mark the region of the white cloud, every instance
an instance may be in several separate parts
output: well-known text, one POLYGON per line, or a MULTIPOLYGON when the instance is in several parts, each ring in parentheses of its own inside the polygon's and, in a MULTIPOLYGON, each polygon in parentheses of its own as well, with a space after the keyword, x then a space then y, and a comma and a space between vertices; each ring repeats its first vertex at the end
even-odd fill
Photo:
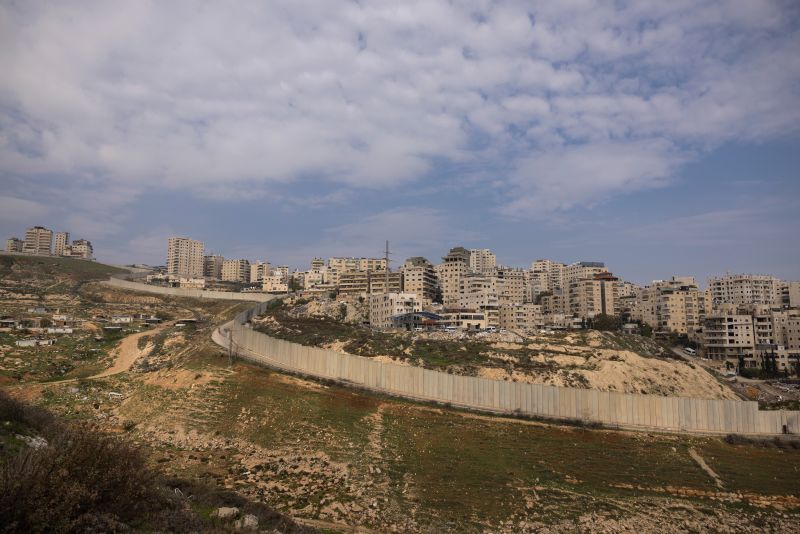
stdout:
MULTIPOLYGON (((659 185, 691 155, 732 139, 755 140, 794 131, 800 123, 797 10, 782 2, 735 0, 620 3, 584 0, 547 3, 427 0, 400 4, 388 2, 238 2, 235 7, 218 4, 135 2, 116 4, 75 2, 7 4, 0 7, 0 164, 0 174, 54 180, 79 191, 106 190, 117 208, 154 186, 235 201, 237 187, 263 191, 271 185, 316 179, 357 189, 397 187, 436 173, 432 161, 459 162, 478 161, 487 168, 518 169, 514 175, 492 175, 515 196, 500 211, 514 214, 569 209, 628 191, 659 185)), ((99 218, 101 202, 75 207, 99 218)))

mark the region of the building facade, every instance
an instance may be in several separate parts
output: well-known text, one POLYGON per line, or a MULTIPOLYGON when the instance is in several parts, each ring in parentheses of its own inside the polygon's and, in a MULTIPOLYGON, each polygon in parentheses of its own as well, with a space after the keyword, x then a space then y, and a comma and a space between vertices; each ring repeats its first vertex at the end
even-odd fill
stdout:
POLYGON ((27 254, 48 255, 52 254, 52 247, 53 235, 52 231, 41 226, 36 226, 26 230, 25 241, 23 245, 23 252, 27 254))
POLYGON ((440 300, 439 280, 434 267, 428 260, 422 257, 413 257, 406 260, 401 268, 403 288, 403 292, 415 294, 424 307, 430 306, 432 303, 440 300))
POLYGON ((392 327, 392 317, 399 315, 422 311, 422 306, 415 293, 399 292, 401 293, 390 293, 372 294, 369 298, 369 310, 370 324, 372 328, 383 329, 392 327))
POLYGON ((167 270, 168 274, 175 277, 192 278, 198 278, 203 276, 204 260, 204 246, 203 242, 183 237, 171 237, 168 239, 167 270))
POLYGON ((493 272, 496 267, 496 256, 490 249, 470 249, 469 263, 470 271, 474 273, 489 274, 493 272))
POLYGON ((248 283, 250 282, 250 264, 248 260, 244 259, 227 259, 223 261, 222 272, 222 280, 231 282, 248 283))
POLYGON ((56 256, 64 256, 67 251, 70 241, 70 237, 69 232, 56 232, 54 236, 54 251, 53 251, 56 256))

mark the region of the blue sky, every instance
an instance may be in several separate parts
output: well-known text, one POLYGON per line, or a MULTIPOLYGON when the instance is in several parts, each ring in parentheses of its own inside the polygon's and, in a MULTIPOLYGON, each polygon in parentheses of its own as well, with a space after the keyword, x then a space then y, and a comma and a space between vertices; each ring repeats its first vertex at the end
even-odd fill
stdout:
POLYGON ((534 7, 530 2, 295 2, 175 3, 0 2, 0 233, 19 236, 28 225, 41 224, 93 241, 99 260, 163 263, 168 235, 189 235, 223 255, 305 266, 313 255, 379 255, 387 238, 398 260, 421 254, 435 261, 453 245, 493 248, 502 263, 526 267, 536 258, 605 261, 613 272, 637 283, 687 273, 701 278, 728 270, 800 277, 800 7, 786 1, 553 2, 534 7))

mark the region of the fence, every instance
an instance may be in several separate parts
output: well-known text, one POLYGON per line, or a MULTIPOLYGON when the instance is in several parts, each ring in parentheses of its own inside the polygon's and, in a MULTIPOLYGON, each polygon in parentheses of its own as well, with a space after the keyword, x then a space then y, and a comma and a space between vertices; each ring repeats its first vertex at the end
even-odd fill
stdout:
POLYGON ((319 378, 329 379, 382 393, 418 400, 431 401, 477 410, 564 420, 578 420, 612 427, 647 430, 711 434, 773 435, 800 432, 800 412, 784 410, 760 411, 756 402, 701 399, 630 394, 503 381, 456 375, 414 367, 378 362, 368 358, 293 343, 273 338, 254 330, 246 323, 266 309, 267 303, 262 303, 240 314, 220 332, 215 332, 215 341, 226 348, 231 342, 238 356, 268 366, 319 378))
POLYGON ((261 302, 265 302, 274 299, 276 296, 263 293, 247 293, 216 291, 196 289, 164 287, 129 281, 113 277, 103 283, 115 287, 132 290, 157 294, 182 297, 205 299, 234 300, 238 301, 261 302))

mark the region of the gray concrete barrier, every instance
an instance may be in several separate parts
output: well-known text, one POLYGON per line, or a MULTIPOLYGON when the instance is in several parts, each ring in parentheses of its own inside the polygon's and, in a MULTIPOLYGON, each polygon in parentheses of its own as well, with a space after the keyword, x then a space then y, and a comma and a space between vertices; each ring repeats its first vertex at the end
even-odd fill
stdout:
POLYGON ((563 420, 573 420, 626 429, 712 434, 774 435, 800 433, 800 412, 784 410, 760 411, 756 402, 642 395, 493 380, 476 377, 462 376, 415 367, 380 362, 367 358, 314 347, 305 346, 274 338, 253 330, 247 322, 266 309, 267 303, 262 303, 243 312, 214 334, 215 342, 226 348, 231 347, 239 357, 271 367, 318 378, 329 379, 378 392, 416 400, 431 401, 482 411, 563 420))
POLYGON ((115 287, 149 293, 172 296, 192 298, 242 301, 253 302, 266 302, 274 299, 277 296, 264 293, 249 293, 216 291, 196 289, 177 288, 158 286, 135 282, 113 277, 102 283, 115 287))

